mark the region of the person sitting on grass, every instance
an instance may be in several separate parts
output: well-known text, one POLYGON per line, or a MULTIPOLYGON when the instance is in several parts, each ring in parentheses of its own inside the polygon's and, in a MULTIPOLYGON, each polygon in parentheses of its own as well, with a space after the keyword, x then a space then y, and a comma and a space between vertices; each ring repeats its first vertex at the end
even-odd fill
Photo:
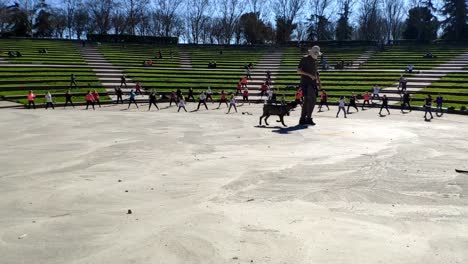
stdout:
POLYGON ((93 98, 95 103, 96 103, 100 106, 98 107, 101 108, 100 99, 99 92, 98 94, 97 90, 94 90, 92 93, 93 98))
POLYGON ((88 110, 90 104, 92 106, 93 110, 95 110, 94 101, 94 97, 91 92, 92 91, 88 91, 86 97, 86 110, 88 110))
POLYGON ((346 114, 346 110, 345 108, 346 104, 345 101, 345 97, 341 96, 338 102, 338 111, 336 115, 336 118, 338 118, 341 111, 342 110, 344 114, 344 117, 347 118, 346 114))
POLYGON ((220 95, 220 99, 219 106, 218 105, 217 109, 220 109, 221 104, 224 103, 225 103, 228 108, 227 97, 227 95, 223 89, 220 95))
POLYGON ((32 90, 30 90, 27 97, 28 101, 28 109, 31 109, 31 104, 35 110, 36 109, 35 102, 36 95, 34 94, 32 90))
POLYGON ((120 101, 123 105, 123 93, 121 88, 120 87, 116 87, 114 88, 115 92, 115 93, 117 97, 117 103, 116 101, 117 105, 119 103, 119 99, 120 101))
POLYGON ((206 102, 206 98, 207 98, 204 92, 202 92, 199 96, 199 102, 198 106, 196 110, 198 111, 200 108, 200 107, 202 103, 205 107, 207 111, 208 109, 206 102))
POLYGON ((357 111, 358 112, 359 112, 358 108, 356 104, 358 100, 357 97, 353 91, 351 98, 350 96, 350 98, 347 110, 347 113, 350 114, 350 107, 354 107, 357 111))
POLYGON ((179 101, 178 106, 178 111, 179 113, 181 109, 185 109, 184 110, 186 113, 187 111, 185 107, 186 103, 185 105, 185 98, 182 96, 179 101))
POLYGON ((137 82, 135 86, 135 93, 138 94, 142 95, 143 94, 142 91, 142 87, 140 83, 141 82, 137 82))
POLYGON ((385 95, 383 95, 382 100, 381 107, 379 113, 379 115, 383 115, 381 113, 384 108, 385 108, 389 116, 390 114, 390 112, 388 106, 388 97, 385 95))
POLYGON ((170 100, 169 104, 170 102, 169 106, 173 106, 172 105, 173 102, 176 106, 177 104, 177 97, 175 92, 173 90, 170 94, 170 100))
POLYGON ((410 104, 411 98, 410 94, 406 91, 405 91, 402 98, 403 100, 402 104, 401 105, 401 112, 404 113, 404 108, 407 106, 410 112, 413 110, 411 110, 411 106, 410 104))
POLYGON ((414 69, 413 65, 408 65, 405 71, 405 72, 410 73, 412 73, 414 69))
POLYGON ((371 97, 369 92, 368 91, 362 95, 364 100, 363 99, 362 109, 363 111, 366 104, 367 104, 368 107, 372 107, 370 105, 370 97, 371 97))
POLYGON ((15 57, 15 53, 13 51, 9 51, 8 53, 8 57, 10 58, 14 58, 15 57))
POLYGON ((156 103, 157 99, 156 94, 154 91, 152 91, 149 96, 149 106, 148 111, 150 111, 152 105, 154 105, 158 111, 159 110, 160 110, 156 103))
POLYGON ((235 96, 231 94, 230 101, 230 103, 228 111, 226 114, 229 114, 231 110, 232 107, 234 107, 236 114, 237 112, 236 101, 235 96))
POLYGON ((424 104, 425 112, 425 116, 424 114, 425 121, 430 121, 428 120, 433 119, 432 110, 432 96, 429 94, 428 94, 425 100, 425 106, 424 104), (430 119, 427 119, 427 114, 429 113, 430 115, 430 119))
POLYGON ((129 98, 129 104, 127 109, 129 109, 131 105, 132 101, 136 106, 138 110, 139 109, 138 105, 136 101, 136 94, 133 89, 130 91, 129 98))
POLYGON ((22 57, 23 56, 21 52, 19 51, 16 52, 16 57, 22 57))
POLYGON ((64 108, 67 107, 67 106, 69 102, 74 109, 74 105, 72 101, 72 95, 70 90, 66 90, 68 91, 65 94, 65 98, 66 102, 65 103, 64 108))
POLYGON ((320 101, 319 110, 318 112, 322 112, 322 107, 324 104, 327 108, 327 110, 330 110, 328 104, 328 95, 325 90, 322 90, 320 97, 320 101))

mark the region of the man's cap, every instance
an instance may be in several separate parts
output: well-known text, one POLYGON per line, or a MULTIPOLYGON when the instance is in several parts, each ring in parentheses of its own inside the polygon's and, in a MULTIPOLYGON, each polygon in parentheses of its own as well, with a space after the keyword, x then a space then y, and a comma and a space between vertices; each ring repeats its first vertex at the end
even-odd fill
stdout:
POLYGON ((314 46, 308 50, 308 54, 314 56, 320 56, 323 54, 320 51, 320 47, 318 46, 314 46))

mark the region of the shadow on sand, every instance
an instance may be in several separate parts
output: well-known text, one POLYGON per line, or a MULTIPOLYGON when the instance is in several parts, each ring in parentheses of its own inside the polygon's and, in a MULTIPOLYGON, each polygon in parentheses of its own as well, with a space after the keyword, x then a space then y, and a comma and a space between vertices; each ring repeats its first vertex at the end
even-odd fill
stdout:
POLYGON ((284 134, 289 134, 292 132, 300 130, 307 129, 308 127, 309 126, 301 125, 297 125, 289 127, 285 127, 273 126, 275 127, 267 126, 256 126, 254 127, 261 128, 265 128, 269 129, 274 128, 272 131, 273 133, 284 134))

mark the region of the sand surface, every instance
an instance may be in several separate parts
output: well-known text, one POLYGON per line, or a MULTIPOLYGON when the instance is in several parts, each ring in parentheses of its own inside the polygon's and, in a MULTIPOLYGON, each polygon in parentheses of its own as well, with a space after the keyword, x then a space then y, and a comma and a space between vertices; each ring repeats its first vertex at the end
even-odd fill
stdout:
MULTIPOLYGON (((396 111, 385 117, 378 117, 376 110, 370 110, 338 119, 334 117, 336 109, 316 115, 317 126, 304 129, 293 127, 288 129, 256 127, 261 108, 253 105, 239 108, 239 114, 225 115, 225 108, 194 113, 176 113, 175 107, 148 114, 145 107, 128 111, 120 107, 107 107, 94 111, 70 110, 0 110, 0 264, 33 263, 37 264, 92 263, 190 263, 211 264, 234 263, 355 263, 359 264, 396 263, 468 263, 468 175, 454 173, 455 168, 468 169, 468 116, 445 115, 430 122, 423 122, 421 111, 403 115, 396 111), (248 111, 254 115, 241 115, 241 111, 248 111)), ((293 125, 298 121, 298 110, 286 119, 286 124, 293 125)), ((277 125, 273 116, 269 125, 277 125)))

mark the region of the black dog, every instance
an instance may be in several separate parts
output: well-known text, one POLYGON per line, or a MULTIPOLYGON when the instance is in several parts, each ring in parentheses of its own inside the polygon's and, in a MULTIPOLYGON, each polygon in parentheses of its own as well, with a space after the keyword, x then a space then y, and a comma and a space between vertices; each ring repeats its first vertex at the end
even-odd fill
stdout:
POLYGON ((259 125, 262 125, 262 118, 266 117, 265 118, 265 123, 268 127, 267 119, 272 115, 278 115, 280 119, 279 122, 281 122, 283 126, 287 127, 286 126, 284 122, 284 117, 285 115, 289 115, 289 112, 297 106, 297 102, 291 102, 285 105, 281 105, 265 104, 263 108, 263 114, 260 118, 259 123, 259 125))

